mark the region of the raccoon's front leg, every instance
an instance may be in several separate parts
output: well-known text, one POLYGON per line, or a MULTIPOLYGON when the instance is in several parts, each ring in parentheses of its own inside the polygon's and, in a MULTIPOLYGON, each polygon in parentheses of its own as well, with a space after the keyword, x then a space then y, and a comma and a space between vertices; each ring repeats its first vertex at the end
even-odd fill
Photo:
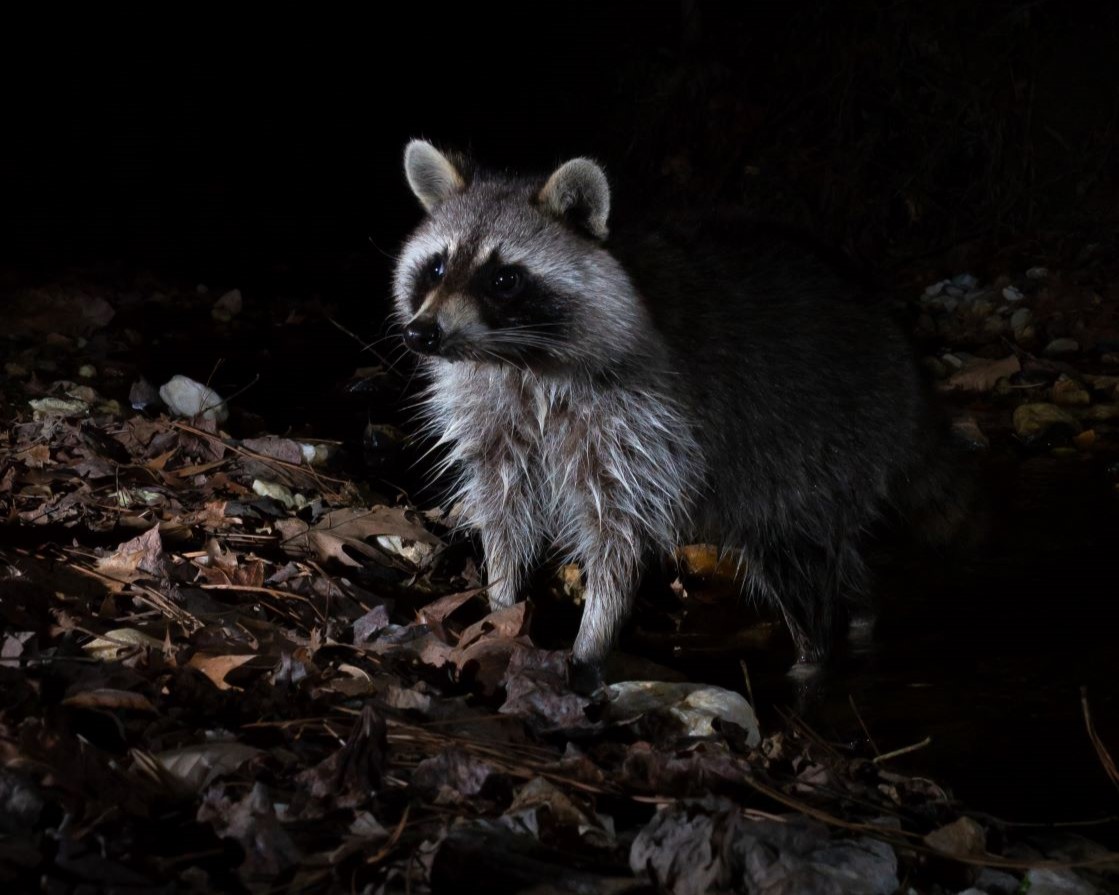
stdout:
POLYGON ((602 666, 631 610, 641 571, 640 552, 636 547, 640 542, 640 534, 624 525, 625 531, 615 527, 604 536, 600 533, 593 550, 584 550, 580 556, 585 578, 584 612, 572 652, 576 680, 585 687, 600 680, 602 666))
POLYGON ((480 534, 483 547, 490 608, 494 610, 510 607, 516 602, 528 570, 538 551, 541 536, 537 505, 530 484, 516 465, 508 462, 477 466, 469 483, 467 513, 480 534))
POLYGON ((494 611, 514 605, 518 597, 535 546, 512 520, 495 521, 487 522, 481 529, 481 537, 485 559, 487 590, 490 607, 494 611))

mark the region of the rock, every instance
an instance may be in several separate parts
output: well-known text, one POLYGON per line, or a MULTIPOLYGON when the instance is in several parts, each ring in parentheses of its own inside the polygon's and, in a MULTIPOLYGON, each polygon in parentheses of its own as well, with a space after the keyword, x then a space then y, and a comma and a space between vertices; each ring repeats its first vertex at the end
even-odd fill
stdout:
POLYGON ((1050 396, 1053 403, 1063 406, 1087 406, 1092 402, 1087 390, 1077 381, 1063 374, 1051 385, 1050 396))
POLYGON ((1029 325, 1033 322, 1033 312, 1028 308, 1019 308, 1012 313, 1010 320, 1010 327, 1016 336, 1029 325))
POLYGON ((1023 301, 1025 297, 1020 290, 1013 286, 1008 286, 1002 290, 1002 295, 1007 301, 1016 303, 1023 301))
POLYGON ((984 320, 982 328, 982 333, 987 337, 987 341, 1009 334, 1009 322, 1004 318, 997 315, 993 315, 984 320))
POLYGON ((1025 879, 1025 890, 1032 895, 1096 895, 1101 891, 1084 880, 1071 869, 1043 868, 1035 868, 1028 872, 1025 879))
POLYGON ((941 280, 927 287, 924 292, 924 297, 929 298, 939 296, 950 282, 949 280, 941 280))
POLYGON ((1008 873, 990 868, 981 868, 975 880, 975 886, 981 891, 990 895, 1014 895, 1020 890, 1020 880, 1008 873))
POLYGON ((925 844, 934 849, 945 854, 964 857, 983 854, 986 850, 986 830, 975 821, 967 817, 961 817, 955 821, 932 831, 924 837, 925 844))
POLYGON ((1048 357, 1063 357, 1077 354, 1080 350, 1080 344, 1074 339, 1065 337, 1052 340, 1044 349, 1044 354, 1048 357))
POLYGON ((1098 404, 1085 409, 1080 415, 1082 419, 1093 421, 1110 421, 1119 419, 1119 404, 1098 404))
POLYGON ((959 274, 952 278, 950 282, 952 286, 966 292, 972 290, 977 286, 978 282, 976 277, 968 273, 959 274))
POLYGON ((940 360, 952 371, 958 371, 964 367, 965 361, 955 354, 947 353, 940 357, 940 360))
POLYGON ((746 731, 747 745, 754 746, 760 743, 760 733, 753 709, 741 694, 718 687, 700 684, 653 681, 628 681, 609 685, 606 690, 608 703, 602 716, 610 723, 621 724, 645 715, 655 714, 662 724, 670 724, 678 728, 680 736, 708 736, 714 733, 713 722, 717 719, 731 722, 746 731))
POLYGON ((159 394, 146 378, 142 377, 131 385, 129 395, 129 402, 133 409, 142 410, 156 403, 159 399, 159 394))
POLYGON ((1119 365, 1119 353, 1106 353, 1101 356, 1101 360, 1105 365, 1114 366, 1119 365))
POLYGON ((970 312, 974 317, 981 318, 988 317, 995 311, 995 307, 994 303, 986 299, 975 299, 970 306, 970 312))
POLYGON ((211 312, 213 318, 221 322, 228 322, 241 312, 243 304, 242 295, 239 289, 233 289, 223 294, 215 303, 211 312))
POLYGON ((969 415, 954 420, 951 426, 952 436, 964 446, 971 450, 984 450, 990 447, 989 438, 983 433, 976 419, 969 415))
POLYGON ((1034 280, 1044 279, 1049 276, 1049 271, 1046 267, 1040 266, 1036 266, 1028 269, 1026 273, 1027 278, 1034 280))
POLYGON ((1073 442, 1077 448, 1084 450, 1090 449, 1095 443, 1097 439, 1097 432, 1093 429, 1087 429, 1074 437, 1073 442))
POLYGON ((173 415, 189 417, 201 416, 219 423, 228 419, 228 409, 223 399, 211 389, 183 375, 177 375, 159 388, 159 395, 173 415))
POLYGON ((1033 440, 1043 435, 1054 426, 1065 427, 1078 434, 1082 428, 1074 417, 1065 410, 1053 404, 1043 403, 1022 404, 1014 410, 1013 423, 1016 434, 1022 439, 1028 441, 1033 440))
POLYGON ((1033 324, 1029 324, 1020 331, 1015 334, 1015 338, 1018 344, 1023 347, 1031 350, 1038 344, 1039 340, 1036 328, 1033 324))
POLYGON ((85 364, 79 368, 78 373, 79 377, 90 379, 96 377, 97 373, 96 369, 93 365, 85 364))

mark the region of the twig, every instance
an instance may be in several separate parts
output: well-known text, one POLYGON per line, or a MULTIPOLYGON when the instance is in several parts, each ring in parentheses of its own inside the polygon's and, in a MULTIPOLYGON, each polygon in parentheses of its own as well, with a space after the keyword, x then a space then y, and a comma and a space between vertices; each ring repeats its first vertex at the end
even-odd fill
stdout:
POLYGON ((923 749, 930 745, 932 741, 931 736, 927 736, 925 739, 917 743, 894 750, 877 756, 872 760, 873 764, 878 765, 888 760, 923 749))

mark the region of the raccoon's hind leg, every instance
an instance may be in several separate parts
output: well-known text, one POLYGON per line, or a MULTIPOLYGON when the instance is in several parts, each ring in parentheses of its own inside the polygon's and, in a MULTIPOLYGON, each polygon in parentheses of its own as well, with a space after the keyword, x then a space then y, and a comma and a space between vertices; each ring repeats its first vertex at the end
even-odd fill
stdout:
POLYGON ((749 590, 775 604, 783 616, 793 641, 798 665, 812 665, 823 662, 829 657, 841 623, 847 618, 850 599, 860 597, 865 589, 866 567, 854 542, 842 537, 825 546, 801 537, 789 536, 766 548, 748 548, 745 552, 747 558, 746 585, 749 590))

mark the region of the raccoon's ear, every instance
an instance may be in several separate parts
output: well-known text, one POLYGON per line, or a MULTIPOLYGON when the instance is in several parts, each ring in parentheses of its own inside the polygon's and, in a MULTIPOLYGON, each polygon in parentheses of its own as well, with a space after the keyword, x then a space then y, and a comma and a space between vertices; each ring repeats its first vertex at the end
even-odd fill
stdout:
POLYGON ((414 139, 407 144, 404 155, 404 165, 406 177, 413 192, 426 210, 430 211, 444 200, 466 189, 468 182, 468 174, 459 160, 450 158, 425 140, 414 139))
POLYGON ((576 158, 560 166, 549 178, 538 195, 538 201, 548 212, 599 239, 605 239, 608 234, 607 222, 610 208, 610 189, 605 173, 599 165, 589 159, 576 158))

